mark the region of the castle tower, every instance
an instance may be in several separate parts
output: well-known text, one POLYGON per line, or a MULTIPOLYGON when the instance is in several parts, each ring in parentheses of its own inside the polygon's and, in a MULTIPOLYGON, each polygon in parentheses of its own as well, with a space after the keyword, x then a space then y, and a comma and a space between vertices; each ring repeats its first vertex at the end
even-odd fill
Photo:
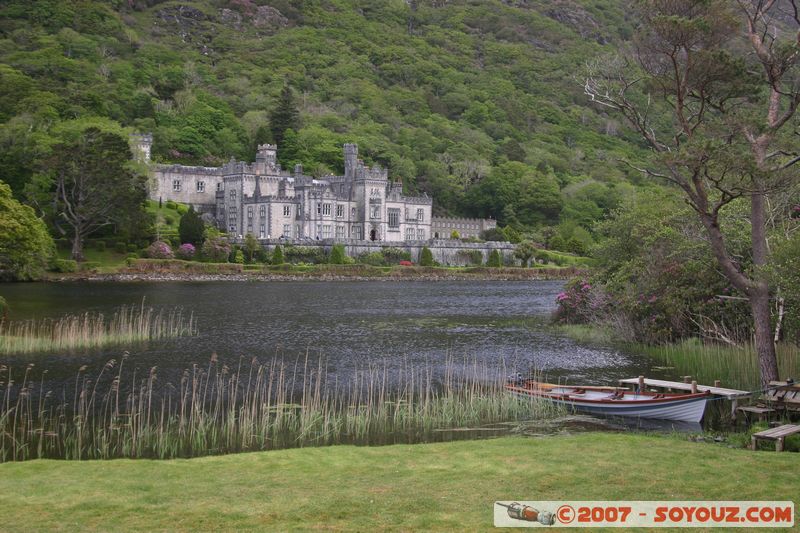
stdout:
POLYGON ((344 154, 345 177, 352 180, 355 176, 355 172, 358 162, 358 149, 357 144, 344 144, 343 150, 344 154))
POLYGON ((149 163, 151 159, 151 150, 153 139, 152 134, 147 133, 147 134, 134 133, 129 135, 129 141, 134 158, 138 161, 145 163, 149 163))
POLYGON ((276 145, 270 144, 262 144, 257 146, 256 162, 265 164, 267 168, 275 167, 277 163, 277 156, 276 158, 277 149, 276 145))

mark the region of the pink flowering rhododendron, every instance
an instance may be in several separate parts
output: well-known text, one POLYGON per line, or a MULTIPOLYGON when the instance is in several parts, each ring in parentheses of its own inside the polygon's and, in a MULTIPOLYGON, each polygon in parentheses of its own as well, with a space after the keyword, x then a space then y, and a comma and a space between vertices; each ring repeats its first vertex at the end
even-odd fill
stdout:
POLYGON ((176 252, 176 256, 181 259, 188 260, 192 259, 196 252, 195 246, 190 243, 185 243, 180 246, 176 252))
POLYGON ((563 291, 556 296, 557 309, 556 314, 556 319, 561 322, 568 323, 578 323, 588 321, 592 314, 601 304, 592 293, 592 287, 590 283, 585 280, 575 279, 566 284, 563 291))
POLYGON ((169 259, 173 258, 173 252, 169 244, 162 241, 154 241, 147 249, 147 255, 149 258, 160 259, 169 259))

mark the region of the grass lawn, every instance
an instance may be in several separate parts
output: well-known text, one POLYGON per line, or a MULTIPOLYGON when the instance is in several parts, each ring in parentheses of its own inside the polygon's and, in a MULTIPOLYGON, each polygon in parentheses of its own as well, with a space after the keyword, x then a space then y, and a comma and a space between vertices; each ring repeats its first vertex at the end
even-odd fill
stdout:
POLYGON ((379 531, 388 530, 486 530, 492 527, 492 501, 499 499, 647 500, 658 499, 786 500, 800 496, 797 454, 739 450, 667 437, 596 433, 544 438, 509 437, 479 441, 379 447, 342 446, 265 452, 171 461, 127 460, 82 462, 44 461, 0 465, 0 529, 18 531, 41 529, 84 530, 206 530, 231 529, 379 531))
POLYGON ((166 201, 160 208, 157 201, 147 200, 146 211, 154 216, 156 224, 162 233, 177 234, 181 215, 189 208, 181 204, 169 204, 179 207, 175 209, 168 207, 166 201))
MULTIPOLYGON (((127 253, 118 253, 110 249, 98 250, 89 245, 84 248, 84 253, 85 261, 99 264, 99 270, 102 272, 113 272, 118 268, 124 266, 127 257, 127 253)), ((71 259, 71 249, 67 248, 59 248, 56 253, 60 259, 71 259)))

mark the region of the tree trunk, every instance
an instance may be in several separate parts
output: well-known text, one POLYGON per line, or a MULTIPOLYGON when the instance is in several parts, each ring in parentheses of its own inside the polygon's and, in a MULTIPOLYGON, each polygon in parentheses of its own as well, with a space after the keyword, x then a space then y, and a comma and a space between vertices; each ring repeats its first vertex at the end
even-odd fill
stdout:
POLYGON ((770 293, 768 283, 763 277, 763 268, 766 264, 768 255, 766 236, 765 209, 765 195, 757 189, 751 196, 751 242, 754 267, 754 274, 752 278, 748 278, 733 261, 726 250, 724 238, 716 219, 709 215, 701 215, 701 219, 707 231, 712 251, 726 278, 739 290, 746 294, 750 303, 754 332, 754 339, 761 384, 765 386, 771 381, 778 379, 777 360, 771 325, 770 293))
POLYGON ((771 315, 768 286, 761 283, 758 288, 754 289, 750 298, 751 311, 754 319, 754 329, 755 345, 762 388, 768 387, 770 381, 775 381, 779 379, 777 360, 770 319, 771 315))
POLYGON ((83 250, 83 238, 79 230, 77 228, 74 233, 72 244, 72 250, 71 255, 73 260, 80 262, 84 261, 83 250))
MULTIPOLYGON (((771 324, 770 292, 768 283, 764 278, 763 269, 767 263, 768 251, 766 234, 765 195, 762 190, 756 190, 751 196, 751 236, 754 272, 749 292, 749 297, 754 323, 754 335, 762 388, 768 386, 769 382, 778 379, 778 370, 774 339, 771 324)), ((756 156, 758 160, 763 162, 763 151, 757 151, 756 156)), ((753 180, 756 187, 761 188, 760 180, 753 180)))

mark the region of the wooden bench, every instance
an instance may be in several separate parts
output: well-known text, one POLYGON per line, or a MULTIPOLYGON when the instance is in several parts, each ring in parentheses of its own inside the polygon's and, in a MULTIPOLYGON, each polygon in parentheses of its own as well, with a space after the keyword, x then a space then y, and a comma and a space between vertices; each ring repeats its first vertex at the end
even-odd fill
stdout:
POLYGON ((752 435, 751 440, 751 449, 756 451, 757 441, 760 440, 774 440, 776 443, 775 448, 777 453, 784 450, 784 442, 786 437, 795 434, 800 434, 800 425, 787 424, 759 432, 752 435))
POLYGON ((736 407, 736 414, 742 413, 746 416, 750 414, 756 415, 759 420, 763 420, 768 419, 770 414, 777 411, 781 411, 787 413, 796 412, 800 412, 800 384, 792 383, 788 383, 784 381, 771 381, 768 389, 759 398, 755 404, 748 406, 736 407))
POLYGON ((788 384, 782 381, 771 381, 769 385, 769 390, 765 391, 754 406, 758 407, 767 408, 789 412, 800 412, 800 384, 794 383, 788 384))
POLYGON ((743 406, 737 408, 737 413, 743 413, 746 417, 750 415, 754 415, 760 421, 767 420, 771 414, 776 412, 776 410, 771 408, 766 407, 754 406, 743 406))

